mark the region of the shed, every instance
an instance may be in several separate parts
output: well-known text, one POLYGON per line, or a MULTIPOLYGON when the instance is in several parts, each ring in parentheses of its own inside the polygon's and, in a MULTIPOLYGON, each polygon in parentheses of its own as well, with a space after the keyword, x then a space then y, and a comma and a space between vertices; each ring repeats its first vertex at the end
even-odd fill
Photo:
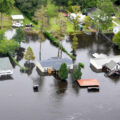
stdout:
POLYGON ((110 70, 111 70, 115 69, 118 64, 112 60, 110 62, 105 64, 103 67, 105 67, 110 70))
POLYGON ((79 79, 81 80, 77 80, 78 84, 82 87, 99 87, 100 84, 99 83, 96 79, 79 79))
POLYGON ((5 58, 0 58, 0 76, 5 75, 12 75, 13 73, 13 68, 8 57, 3 57, 5 58))
POLYGON ((22 15, 11 15, 12 20, 13 24, 19 23, 22 24, 24 19, 24 16, 22 15))

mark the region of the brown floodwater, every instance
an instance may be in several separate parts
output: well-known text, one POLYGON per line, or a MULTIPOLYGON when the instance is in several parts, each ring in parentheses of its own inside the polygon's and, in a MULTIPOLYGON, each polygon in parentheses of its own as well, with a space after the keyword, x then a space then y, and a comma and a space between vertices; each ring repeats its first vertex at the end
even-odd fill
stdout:
MULTIPOLYGON (((22 73, 18 67, 14 65, 14 73, 12 78, 1 78, 0 81, 0 120, 120 120, 120 78, 113 78, 105 77, 104 73, 97 73, 91 69, 89 61, 91 57, 92 53, 96 52, 105 54, 110 55, 118 55, 120 52, 112 48, 112 45, 106 40, 101 37, 99 40, 96 40, 95 36, 79 36, 79 43, 77 51, 77 55, 75 63, 82 62, 85 64, 85 68, 82 70, 83 74, 82 79, 89 79, 94 78, 98 80, 100 84, 100 92, 88 92, 86 88, 81 88, 75 84, 72 83, 72 79, 70 74, 66 82, 61 82, 57 80, 52 76, 39 76, 33 64, 32 70, 26 73, 22 73), (33 85, 36 81, 39 85, 39 91, 34 93, 33 89, 33 85)), ((23 59, 23 55, 22 51, 29 46, 33 49, 36 58, 34 62, 39 61, 40 55, 39 57, 40 49, 40 44, 37 40, 37 37, 32 37, 28 36, 26 42, 21 44, 22 48, 20 50, 17 54, 17 60, 19 60, 20 64, 24 66, 25 60, 23 59)), ((57 55, 58 49, 52 45, 50 43, 47 39, 42 44, 42 59, 47 59, 51 57, 56 57, 57 55)), ((64 40, 63 44, 68 51, 71 52, 71 42, 64 40)), ((63 52, 63 57, 69 57, 63 52)))

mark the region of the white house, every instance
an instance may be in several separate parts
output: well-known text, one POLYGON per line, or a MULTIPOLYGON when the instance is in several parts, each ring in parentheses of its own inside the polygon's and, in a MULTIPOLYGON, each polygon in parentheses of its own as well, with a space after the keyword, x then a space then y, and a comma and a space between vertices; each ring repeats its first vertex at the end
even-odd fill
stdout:
POLYGON ((81 14, 83 13, 74 14, 76 13, 71 13, 69 16, 70 19, 73 20, 71 19, 76 19, 77 16, 78 18, 79 23, 80 22, 84 22, 86 15, 81 14))
POLYGON ((24 16, 22 15, 11 15, 12 21, 12 26, 15 27, 23 27, 24 16))

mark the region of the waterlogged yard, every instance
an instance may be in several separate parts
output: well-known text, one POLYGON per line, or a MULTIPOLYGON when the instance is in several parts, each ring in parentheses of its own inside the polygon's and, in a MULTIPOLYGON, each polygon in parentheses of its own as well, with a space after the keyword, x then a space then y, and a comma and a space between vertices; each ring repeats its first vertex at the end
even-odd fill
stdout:
MULTIPOLYGON (((85 68, 82 70, 83 74, 82 78, 87 79, 94 78, 98 80, 100 84, 100 92, 88 92, 87 89, 82 89, 77 85, 72 83, 72 79, 70 73, 66 82, 62 82, 56 79, 52 76, 39 76, 33 64, 33 69, 27 73, 21 73, 19 67, 14 65, 14 73, 12 78, 1 78, 0 85, 0 93, 1 97, 0 108, 0 115, 1 120, 19 120, 35 120, 91 120, 119 120, 120 92, 120 78, 113 78, 105 77, 103 73, 97 73, 91 69, 89 61, 92 53, 96 52, 99 53, 104 53, 108 55, 115 55, 119 54, 119 51, 114 50, 109 42, 102 37, 97 41, 95 36, 87 36, 83 35, 79 37, 80 41, 77 50, 77 55, 75 63, 82 62, 85 64, 85 68), (33 92, 33 86, 34 82, 37 82, 39 85, 39 92, 33 92)), ((22 54, 23 48, 27 48, 29 46, 32 48, 36 58, 34 64, 40 60, 40 44, 37 39, 37 37, 27 36, 26 38, 26 42, 21 44, 21 48, 17 55, 15 56, 21 65, 24 65, 25 61, 22 54)), ((42 41, 42 49, 41 54, 42 59, 47 59, 51 57, 57 57, 58 48, 50 44, 49 40, 42 41)), ((71 42, 68 40, 64 40, 62 43, 65 48, 71 53, 71 42)), ((63 52, 63 57, 69 57, 63 52)))

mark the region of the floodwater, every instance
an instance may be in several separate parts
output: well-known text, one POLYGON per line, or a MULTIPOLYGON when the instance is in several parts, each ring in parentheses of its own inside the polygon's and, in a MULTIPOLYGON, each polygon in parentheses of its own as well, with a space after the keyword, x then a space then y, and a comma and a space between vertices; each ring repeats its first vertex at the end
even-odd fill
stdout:
MULTIPOLYGON (((77 51, 77 55, 75 63, 82 62, 85 64, 85 68, 82 70, 83 74, 82 78, 87 79, 94 78, 98 80, 100 84, 100 92, 88 92, 86 88, 82 89, 78 86, 72 83, 71 74, 66 82, 61 82, 57 80, 52 76, 39 76, 33 64, 33 70, 26 73, 22 73, 17 66, 14 65, 14 73, 12 78, 1 78, 0 83, 0 120, 120 120, 120 78, 109 78, 104 76, 104 73, 97 73, 91 69, 89 61, 92 53, 96 52, 100 53, 104 53, 108 55, 112 55, 119 54, 120 51, 117 51, 112 48, 110 43, 106 40, 102 38, 96 40, 94 36, 79 36, 79 43, 77 51), (33 85, 36 81, 39 85, 39 91, 34 93, 33 89, 33 85)), ((29 45, 33 49, 36 59, 34 62, 39 61, 40 44, 37 40, 37 37, 32 37, 28 36, 26 42, 21 44, 22 48, 27 48, 29 45)), ((48 40, 42 42, 42 59, 47 59, 51 57, 57 57, 57 48, 50 44, 48 40)), ((21 65, 24 65, 25 61, 23 57, 23 53, 21 52, 25 50, 21 48, 20 52, 18 53, 16 57, 19 61, 21 65)), ((68 51, 71 52, 71 42, 63 40, 63 44, 68 51)), ((63 53, 63 57, 68 57, 67 55, 63 53)))

